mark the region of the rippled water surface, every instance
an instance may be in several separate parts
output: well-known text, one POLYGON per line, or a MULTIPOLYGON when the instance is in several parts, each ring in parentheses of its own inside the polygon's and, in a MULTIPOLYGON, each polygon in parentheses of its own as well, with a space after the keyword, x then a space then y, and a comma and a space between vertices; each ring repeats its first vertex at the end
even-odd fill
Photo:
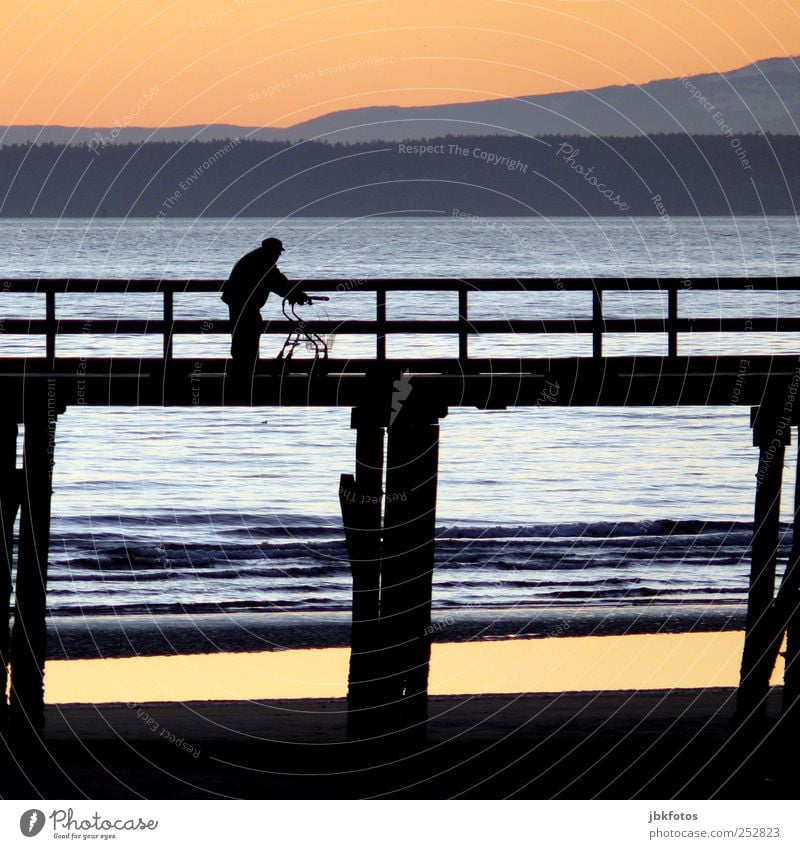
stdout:
MULTIPOLYGON (((437 607, 680 602, 741 602, 746 582, 746 554, 756 461, 745 408, 719 409, 523 409, 503 411, 452 410, 442 424, 437 600, 437 607)), ((349 605, 349 581, 338 506, 338 475, 352 471, 354 442, 347 410, 92 409, 72 407, 59 421, 55 479, 51 610, 60 614, 208 611, 344 610, 349 605)), ((269 233, 283 237, 287 251, 280 266, 290 278, 424 277, 797 275, 800 271, 800 235, 795 218, 630 220, 534 219, 393 219, 379 220, 201 221, 0 220, 4 277, 225 278, 235 259, 269 233)), ((588 317, 591 305, 584 294, 474 296, 473 317, 588 317)), ((792 298, 749 292, 723 297, 688 292, 681 301, 684 315, 799 315, 800 307, 792 298)), ((59 301, 59 316, 157 316, 157 299, 110 296, 59 301)), ((544 336, 536 341, 475 339, 471 352, 587 353, 587 340, 544 336)), ((681 339, 681 351, 800 350, 800 340, 749 337, 681 339)), ((161 340, 58 339, 61 353, 157 353, 161 340)), ((389 317, 453 317, 455 303, 448 297, 390 295, 389 317)), ((658 295, 634 298, 623 294, 607 299, 607 315, 661 315, 665 306, 658 295)), ((375 297, 354 291, 335 296, 325 308, 328 317, 371 316, 375 297)), ((223 318, 222 304, 212 296, 179 300, 177 317, 223 318)), ((448 354, 455 341, 392 340, 390 354, 448 354)), ((225 355, 227 339, 207 337, 179 341, 178 356, 225 355)), ((41 297, 3 295, 3 317, 43 315, 41 297)), ((608 340, 608 354, 662 352, 664 339, 608 340)), ((336 339, 336 354, 364 353, 356 340, 336 339)), ((2 352, 19 352, 22 341, 5 337, 2 352)), ((268 338, 261 346, 265 356, 280 341, 268 338)), ((277 316, 279 305, 271 298, 265 314, 277 316)))

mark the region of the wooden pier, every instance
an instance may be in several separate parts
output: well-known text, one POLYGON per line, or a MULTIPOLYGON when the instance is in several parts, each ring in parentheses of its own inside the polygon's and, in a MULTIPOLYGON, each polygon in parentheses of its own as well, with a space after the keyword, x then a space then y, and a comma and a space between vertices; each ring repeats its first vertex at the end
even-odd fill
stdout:
MULTIPOLYGON (((700 279, 528 279, 314 280, 298 281, 311 294, 335 293, 344 303, 351 291, 374 293, 375 319, 307 322, 307 332, 372 337, 375 355, 358 359, 262 359, 252 375, 233 371, 226 359, 174 356, 175 337, 231 334, 228 321, 182 319, 176 315, 176 295, 218 293, 223 281, 81 280, 5 280, 4 294, 34 293, 43 299, 42 317, 0 320, 0 334, 40 337, 43 356, 0 356, 0 515, 3 531, 0 660, 3 693, 10 673, 10 700, 0 699, 0 728, 15 746, 43 735, 43 684, 46 650, 45 619, 50 508, 57 419, 69 406, 198 406, 210 408, 226 406, 349 407, 356 436, 355 468, 341 477, 339 495, 353 579, 352 636, 348 734, 354 740, 384 738, 414 743, 425 739, 440 422, 454 406, 497 410, 518 406, 622 407, 747 405, 751 409, 752 440, 759 449, 746 636, 739 693, 738 724, 748 735, 763 731, 769 682, 783 639, 787 637, 783 724, 797 732, 800 686, 800 484, 795 499, 793 548, 776 595, 781 486, 786 449, 800 418, 795 404, 800 384, 800 356, 793 354, 682 356, 682 336, 715 333, 800 333, 800 317, 684 317, 679 310, 685 295, 698 292, 771 292, 778 296, 800 291, 800 278, 700 279), (470 308, 474 294, 490 292, 502 303, 503 293, 583 293, 587 307, 586 319, 481 319, 470 308), (67 294, 140 293, 164 299, 158 320, 59 318, 58 298, 67 294), (530 339, 543 334, 575 335, 587 341, 586 355, 554 358, 471 357, 471 341, 502 336, 530 339), (61 336, 159 335, 162 356, 145 358, 61 357, 57 346, 61 336), (386 303, 398 292, 455 292, 456 313, 448 320, 390 320, 386 303), (394 335, 452 337, 457 356, 450 358, 400 358, 387 356, 387 340, 394 335), (645 292, 662 294, 666 308, 661 318, 606 318, 604 295, 645 292), (649 334, 663 338, 663 355, 606 356, 608 335, 649 334), (23 428, 22 467, 16 465, 20 424, 23 428), (7 617, 14 588, 13 631, 7 617)), ((285 336, 289 327, 285 321, 265 322, 265 334, 285 336)))

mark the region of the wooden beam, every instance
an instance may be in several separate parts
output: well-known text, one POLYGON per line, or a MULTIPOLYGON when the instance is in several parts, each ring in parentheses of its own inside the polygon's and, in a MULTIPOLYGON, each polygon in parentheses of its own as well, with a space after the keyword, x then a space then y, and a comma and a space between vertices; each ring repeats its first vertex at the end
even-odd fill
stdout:
POLYGON ((33 386, 30 393, 36 397, 26 399, 24 415, 24 436, 21 511, 17 564, 15 617, 11 641, 11 695, 9 721, 9 738, 16 744, 43 737, 44 726, 44 670, 46 655, 46 599, 53 462, 56 418, 55 389, 50 387, 38 393, 33 386))
POLYGON ((166 369, 162 359, 58 358, 54 367, 42 358, 2 357, 0 385, 6 399, 23 398, 31 379, 52 376, 58 381, 60 399, 69 405, 98 406, 236 406, 356 407, 372 394, 373 384, 393 381, 399 373, 408 371, 415 385, 448 407, 504 408, 541 405, 541 393, 546 380, 557 381, 561 389, 552 403, 565 407, 729 406, 733 397, 742 406, 761 402, 764 396, 782 392, 797 368, 797 356, 750 356, 743 367, 741 357, 617 357, 593 359, 589 357, 504 359, 470 358, 468 368, 456 359, 391 359, 382 364, 374 360, 260 360, 252 381, 226 374, 230 359, 172 359, 166 369))

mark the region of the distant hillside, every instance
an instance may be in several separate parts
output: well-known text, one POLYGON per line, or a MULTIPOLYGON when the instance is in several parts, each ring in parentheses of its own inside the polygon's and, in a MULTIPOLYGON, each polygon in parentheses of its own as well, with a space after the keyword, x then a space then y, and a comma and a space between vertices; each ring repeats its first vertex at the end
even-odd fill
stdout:
POLYGON ((735 135, 757 132, 798 134, 800 130, 800 59, 771 59, 726 73, 657 81, 640 86, 631 85, 493 101, 417 108, 379 107, 338 112, 291 127, 290 139, 321 138, 344 141, 395 140, 452 134, 541 136, 548 135, 632 136, 665 133, 711 134, 731 132, 735 135))
POLYGON ((520 135, 524 136, 561 135, 631 136, 667 133, 740 135, 756 132, 796 134, 800 131, 800 58, 781 58, 761 61, 733 71, 651 82, 640 86, 633 85, 469 103, 424 107, 374 107, 335 112, 285 129, 223 125, 196 126, 158 129, 135 127, 94 128, 47 127, 0 127, 0 145, 31 142, 72 144, 92 142, 95 146, 153 141, 210 141, 238 137, 270 141, 294 141, 312 139, 347 143, 378 140, 398 140, 449 135, 520 135))
POLYGON ((110 147, 93 153, 88 147, 19 145, 0 149, 0 216, 144 216, 148 217, 245 216, 354 216, 384 214, 453 214, 454 209, 470 215, 601 215, 796 214, 800 203, 800 137, 745 135, 735 142, 722 136, 670 136, 594 139, 579 137, 528 139, 517 137, 446 137, 421 143, 334 145, 312 142, 297 144, 255 142, 161 143, 110 147))

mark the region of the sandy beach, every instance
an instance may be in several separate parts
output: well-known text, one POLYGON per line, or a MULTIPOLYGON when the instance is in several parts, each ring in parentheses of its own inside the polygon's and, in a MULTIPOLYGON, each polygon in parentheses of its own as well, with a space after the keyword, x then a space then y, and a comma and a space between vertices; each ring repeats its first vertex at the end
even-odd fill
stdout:
MULTIPOLYGON (((735 691, 730 688, 431 697, 428 745, 420 750, 392 747, 381 741, 345 743, 345 699, 300 699, 92 705, 52 705, 47 708, 48 748, 22 763, 23 775, 8 771, 3 798, 371 798, 394 797, 419 798, 755 798, 773 796, 796 797, 796 788, 776 784, 774 747, 753 760, 731 736, 735 691)), ((773 721, 779 709, 780 688, 774 688, 770 712, 773 721)))
MULTIPOLYGON (((24 776, 9 774, 3 797, 172 798, 396 797, 666 798, 751 797, 772 793, 769 753, 781 738, 773 734, 753 759, 731 735, 741 633, 717 634, 667 634, 441 644, 433 648, 428 745, 420 750, 394 748, 385 741, 346 743, 346 649, 52 662, 47 669, 47 750, 24 762, 24 776)), ((769 712, 774 721, 780 707, 781 687, 775 686, 769 712)))
MULTIPOLYGON (((556 637, 541 639, 513 639, 433 644, 429 694, 443 695, 659 689, 684 689, 734 687, 738 681, 743 635, 740 631, 717 633, 647 634, 589 637, 556 637)), ((47 703, 150 702, 261 699, 332 698, 345 697, 349 650, 340 648, 183 655, 48 662, 44 693, 47 703)), ((782 660, 775 672, 773 683, 782 681, 782 660)))

